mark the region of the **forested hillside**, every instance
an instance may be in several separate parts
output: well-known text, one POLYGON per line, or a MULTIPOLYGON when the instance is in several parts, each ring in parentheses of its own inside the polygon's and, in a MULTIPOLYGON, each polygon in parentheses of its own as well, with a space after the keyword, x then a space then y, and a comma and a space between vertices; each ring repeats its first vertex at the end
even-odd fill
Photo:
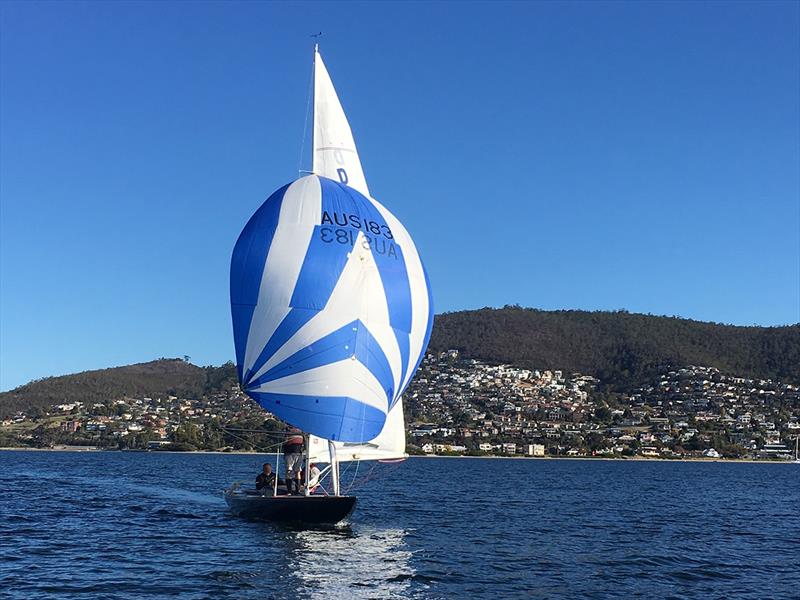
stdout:
POLYGON ((190 398, 199 398, 207 394, 237 383, 235 366, 229 363, 220 367, 199 367, 179 359, 160 359, 155 361, 120 367, 90 371, 64 376, 47 378, 32 382, 6 393, 0 393, 0 417, 33 407, 44 408, 53 404, 79 402, 90 403, 121 398, 161 397, 174 396, 190 398))
POLYGON ((781 327, 743 327, 623 312, 545 311, 515 307, 446 313, 436 317, 430 347, 435 350, 458 349, 463 355, 487 361, 509 363, 534 369, 553 368, 595 375, 605 382, 623 382, 641 377, 652 367, 660 364, 713 366, 724 372, 745 376, 755 376, 783 380, 800 381, 800 325, 781 327))
MULTIPOLYGON (((462 355, 493 363, 508 363, 532 369, 555 369, 594 375, 611 387, 625 387, 646 377, 652 368, 666 363, 674 366, 699 365, 714 367, 725 373, 795 382, 800 382, 800 325, 781 327, 742 327, 622 312, 546 311, 516 307, 445 313, 436 317, 430 347, 434 351, 458 349, 462 355)), ((0 416, 6 416, 20 410, 76 401, 87 403, 125 397, 165 397, 169 395, 190 398, 199 398, 236 384, 235 367, 229 363, 220 367, 199 367, 177 359, 161 359, 151 362, 39 380, 0 395, 0 416)))

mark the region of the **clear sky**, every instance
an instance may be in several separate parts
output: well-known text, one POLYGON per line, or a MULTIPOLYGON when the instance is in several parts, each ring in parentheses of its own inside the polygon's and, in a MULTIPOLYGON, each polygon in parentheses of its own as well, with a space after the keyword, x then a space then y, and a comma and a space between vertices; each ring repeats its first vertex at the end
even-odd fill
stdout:
POLYGON ((312 55, 312 34, 322 30, 321 49, 354 131, 371 191, 408 226, 429 269, 437 312, 512 304, 548 309, 627 310, 738 324, 780 325, 800 321, 800 4, 793 2, 385 3, 3 2, 0 6, 0 387, 7 390, 33 378, 188 354, 196 364, 219 364, 234 357, 228 300, 228 270, 231 250, 245 221, 274 190, 298 176, 312 55))

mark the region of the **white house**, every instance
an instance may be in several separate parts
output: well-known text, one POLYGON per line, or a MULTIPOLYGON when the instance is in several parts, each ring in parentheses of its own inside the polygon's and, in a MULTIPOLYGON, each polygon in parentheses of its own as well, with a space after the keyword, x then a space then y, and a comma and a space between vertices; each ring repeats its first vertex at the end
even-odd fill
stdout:
POLYGON ((540 444, 528 444, 525 449, 525 453, 529 456, 545 456, 545 449, 544 445, 540 444))

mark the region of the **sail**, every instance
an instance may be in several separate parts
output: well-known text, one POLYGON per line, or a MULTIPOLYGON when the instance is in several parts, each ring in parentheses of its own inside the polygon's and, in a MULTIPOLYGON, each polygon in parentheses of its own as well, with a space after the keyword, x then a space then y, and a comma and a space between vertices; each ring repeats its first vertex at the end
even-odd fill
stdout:
MULTIPOLYGON (((279 189, 263 203, 244 228, 236 244, 231 261, 230 293, 238 373, 242 389, 264 408, 292 425, 325 440, 360 444, 380 438, 387 422, 403 424, 401 396, 423 357, 431 333, 433 308, 427 275, 412 238, 397 218, 369 194, 350 128, 319 53, 315 51, 315 126, 314 175, 303 177, 279 189)), ((400 445, 395 441, 386 446, 396 453, 400 445)), ((401 454, 406 446, 403 431, 401 454)))
MULTIPOLYGON (((334 442, 338 462, 380 460, 393 460, 406 458, 406 443, 402 397, 389 412, 383 429, 377 437, 365 443, 334 442)), ((330 463, 330 456, 327 441, 315 436, 310 436, 309 443, 309 462, 330 463)))
POLYGON ((313 173, 341 182, 357 190, 366 196, 370 195, 350 127, 325 65, 319 52, 315 49, 314 86, 313 173))
POLYGON ((246 225, 234 249, 231 266, 231 296, 234 337, 240 381, 244 391, 271 413, 311 434, 333 441, 364 442, 378 437, 388 415, 407 386, 426 349, 432 323, 432 303, 427 276, 414 243, 402 224, 385 208, 347 185, 312 174, 281 188, 262 205, 246 225))

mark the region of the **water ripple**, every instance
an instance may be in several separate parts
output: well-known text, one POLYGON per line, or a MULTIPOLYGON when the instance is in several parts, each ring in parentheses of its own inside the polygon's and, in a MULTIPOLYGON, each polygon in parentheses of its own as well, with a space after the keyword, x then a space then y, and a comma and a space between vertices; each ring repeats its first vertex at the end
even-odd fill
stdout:
POLYGON ((228 514, 219 491, 231 480, 250 480, 263 462, 259 456, 122 453, 45 453, 0 452, 0 588, 9 598, 158 598, 174 595, 183 598, 454 598, 793 598, 800 587, 800 512, 800 470, 790 465, 771 465, 621 462, 415 459, 398 468, 378 466, 384 474, 359 491, 359 505, 348 526, 308 529, 242 521, 228 514))

